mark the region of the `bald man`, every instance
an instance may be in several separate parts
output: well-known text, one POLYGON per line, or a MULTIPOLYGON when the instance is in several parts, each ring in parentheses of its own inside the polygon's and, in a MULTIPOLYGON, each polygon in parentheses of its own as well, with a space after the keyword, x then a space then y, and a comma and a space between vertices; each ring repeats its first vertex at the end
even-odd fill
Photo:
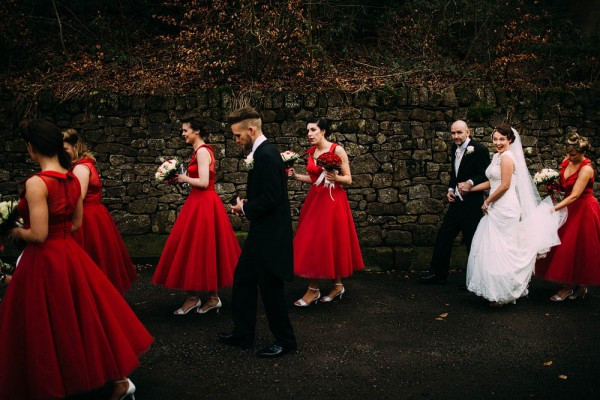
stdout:
POLYGON ((429 272, 423 274, 420 279, 422 283, 446 283, 450 260, 454 240, 461 231, 468 252, 478 224, 483 215, 481 208, 484 200, 483 192, 469 192, 470 188, 480 183, 487 181, 485 171, 490 162, 489 151, 481 144, 472 139, 470 130, 465 121, 459 120, 451 125, 451 138, 453 142, 451 157, 451 165, 452 169, 447 196, 450 205, 437 235, 429 272))

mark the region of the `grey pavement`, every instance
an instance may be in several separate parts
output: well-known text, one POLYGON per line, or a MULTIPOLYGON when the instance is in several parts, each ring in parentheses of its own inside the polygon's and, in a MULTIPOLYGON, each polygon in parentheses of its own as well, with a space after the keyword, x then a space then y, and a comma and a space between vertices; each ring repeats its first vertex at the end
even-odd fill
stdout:
MULTIPOLYGON (((291 302, 303 294, 307 282, 299 279, 288 285, 290 314, 299 342, 299 352, 274 360, 257 359, 253 352, 272 341, 264 314, 260 308, 257 326, 257 341, 255 350, 243 350, 222 345, 215 340, 216 333, 231 330, 230 290, 222 291, 223 308, 221 314, 174 316, 171 312, 182 304, 184 294, 150 285, 152 267, 147 267, 126 297, 137 314, 157 340, 142 359, 142 365, 130 376, 138 387, 137 400, 170 399, 305 399, 309 398, 350 399, 600 399, 600 290, 592 289, 586 298, 556 303, 547 300, 559 286, 533 279, 529 297, 500 308, 490 307, 487 302, 468 292, 458 290, 458 285, 464 282, 464 273, 453 273, 447 285, 423 286, 417 282, 416 275, 404 272, 362 272, 345 281, 347 294, 329 304, 320 303, 303 309, 293 307, 291 302)), ((325 293, 332 285, 325 281, 321 287, 325 293)))

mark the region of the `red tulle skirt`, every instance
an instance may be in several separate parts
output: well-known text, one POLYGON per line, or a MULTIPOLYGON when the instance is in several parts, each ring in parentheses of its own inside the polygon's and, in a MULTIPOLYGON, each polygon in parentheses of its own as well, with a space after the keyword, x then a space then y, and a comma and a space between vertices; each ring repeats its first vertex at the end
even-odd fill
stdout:
POLYGON ((105 206, 101 204, 84 204, 83 219, 81 228, 73 234, 74 239, 81 245, 105 274, 119 292, 123 294, 130 288, 132 283, 137 277, 135 269, 124 244, 117 227, 105 206))
POLYGON ((568 217, 566 222, 559 230, 561 244, 553 249, 546 257, 537 261, 536 266, 536 274, 543 279, 570 285, 600 285, 600 206, 596 198, 591 194, 585 194, 568 207, 568 217))
POLYGON ((329 188, 313 185, 310 190, 302 207, 294 240, 294 272, 296 276, 315 279, 319 278, 328 279, 343 278, 352 275, 354 271, 363 269, 364 265, 352 216, 345 190, 341 188, 333 188, 330 193, 329 188))
POLYGON ((43 244, 27 246, 0 306, 0 398, 4 400, 15 399, 57 399, 79 393, 88 392, 127 375, 139 364, 138 356, 148 349, 153 339, 118 292, 87 254, 70 236, 65 239, 47 239, 43 244))
POLYGON ((232 286, 233 280, 233 274, 241 251, 223 204, 221 200, 214 190, 200 190, 194 189, 187 198, 173 226, 164 248, 152 279, 152 283, 170 288, 191 291, 216 291, 220 288, 232 286))

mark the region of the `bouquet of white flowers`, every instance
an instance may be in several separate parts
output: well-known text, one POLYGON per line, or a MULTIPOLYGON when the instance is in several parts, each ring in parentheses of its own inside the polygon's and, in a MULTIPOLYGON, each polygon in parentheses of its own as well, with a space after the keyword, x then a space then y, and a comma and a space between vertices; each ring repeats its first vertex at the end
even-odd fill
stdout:
POLYGON ((536 184, 547 184, 552 183, 558 179, 560 175, 557 171, 554 170, 549 168, 545 168, 535 174, 533 179, 536 184))
POLYGON ((0 251, 3 251, 4 247, 4 243, 13 229, 20 226, 23 226, 23 220, 18 216, 17 209, 18 200, 8 200, 6 201, 0 202, 0 251))
POLYGON ((162 163, 155 174, 155 179, 160 182, 166 181, 169 183, 173 184, 173 179, 178 172, 181 164, 179 160, 175 159, 171 159, 162 163))
POLYGON ((548 193, 554 202, 560 202, 564 197, 559 181, 560 173, 552 169, 546 168, 539 171, 535 174, 533 179, 536 184, 545 184, 548 193))
POLYGON ((287 169, 288 168, 293 167, 294 163, 301 157, 298 153, 288 150, 281 153, 280 154, 283 161, 287 169))
POLYGON ((14 211, 16 208, 18 201, 14 200, 10 200, 6 201, 0 202, 0 225, 3 224, 8 221, 10 216, 14 211))

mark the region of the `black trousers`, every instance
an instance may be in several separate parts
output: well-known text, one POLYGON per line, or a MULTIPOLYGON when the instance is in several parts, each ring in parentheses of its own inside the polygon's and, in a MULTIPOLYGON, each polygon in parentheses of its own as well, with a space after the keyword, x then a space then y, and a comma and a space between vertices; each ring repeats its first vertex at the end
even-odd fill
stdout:
POLYGON ((434 273, 438 276, 443 278, 447 277, 450 261, 453 243, 458 234, 462 232, 464 242, 469 253, 474 234, 483 215, 481 208, 483 201, 483 196, 479 202, 478 199, 471 199, 472 201, 465 202, 459 201, 451 203, 438 232, 430 265, 430 272, 434 273))
POLYGON ((287 301, 284 290, 284 281, 263 266, 257 265, 249 258, 242 255, 235 270, 232 294, 232 309, 234 324, 233 334, 253 341, 255 333, 257 306, 257 299, 259 290, 264 306, 270 329, 275 338, 275 342, 283 347, 296 347, 296 341, 291 323, 288 316, 287 301))

